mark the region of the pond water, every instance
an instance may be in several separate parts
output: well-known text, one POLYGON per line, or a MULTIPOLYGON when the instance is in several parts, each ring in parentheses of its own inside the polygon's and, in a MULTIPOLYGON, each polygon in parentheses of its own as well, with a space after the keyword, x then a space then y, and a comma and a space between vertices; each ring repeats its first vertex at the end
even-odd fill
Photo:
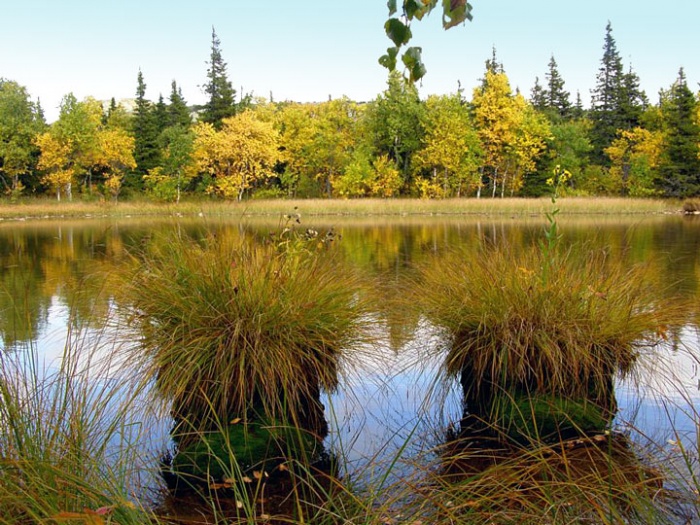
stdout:
MULTIPOLYGON (((445 439, 445 430, 460 419, 461 409, 458 385, 437 381, 440 369, 437 334, 424 320, 395 315, 388 308, 390 295, 404 293, 414 275, 414 265, 434 253, 462 246, 475 249, 484 242, 506 242, 516 247, 536 243, 546 224, 541 218, 433 217, 415 218, 303 218, 303 227, 322 231, 333 227, 339 238, 336 248, 351 265, 383 282, 376 315, 382 319, 381 349, 351 358, 340 390, 325 400, 331 429, 327 447, 343 450, 345 473, 365 481, 384 475, 386 463, 398 459, 406 465, 392 470, 393 475, 403 475, 416 457, 445 439)), ((0 342, 4 365, 24 369, 28 354, 39 356, 42 373, 48 374, 60 367, 67 339, 79 337, 93 345, 105 359, 119 354, 114 340, 124 341, 127 328, 103 320, 119 318, 119 295, 112 276, 159 231, 177 229, 194 236, 221 230, 264 236, 282 227, 279 219, 200 219, 141 219, 62 221, 5 221, 0 224, 0 342)), ((615 422, 618 429, 627 429, 635 441, 662 449, 697 446, 700 378, 698 367, 700 340, 696 326, 687 326, 673 335, 668 345, 649 355, 634 378, 617 383, 619 412, 615 422)), ((694 299, 700 294, 700 220, 679 216, 561 217, 562 244, 585 250, 603 249, 626 264, 649 263, 668 284, 670 292, 694 299)), ((144 448, 155 458, 168 447, 169 418, 144 410, 132 416, 144 448)), ((134 372, 117 360, 94 377, 94 382, 111 382, 126 391, 134 372)), ((159 482, 145 474, 137 483, 145 487, 159 482)))

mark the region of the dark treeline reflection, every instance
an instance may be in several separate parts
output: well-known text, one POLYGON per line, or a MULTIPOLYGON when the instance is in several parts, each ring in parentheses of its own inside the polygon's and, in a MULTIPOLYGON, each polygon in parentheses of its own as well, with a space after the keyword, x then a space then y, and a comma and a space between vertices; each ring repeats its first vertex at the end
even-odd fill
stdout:
MULTIPOLYGON (((0 337, 3 349, 12 350, 35 341, 46 328, 52 304, 70 306, 72 323, 99 325, 112 306, 120 303, 116 273, 138 259, 138 254, 164 230, 176 230, 182 235, 199 238, 225 231, 229 235, 248 235, 263 242, 275 242, 276 235, 288 224, 279 219, 222 220, 199 219, 141 219, 32 222, 6 222, 0 225, 0 337)), ((505 243, 515 248, 541 242, 546 222, 541 218, 526 219, 473 217, 445 218, 312 218, 293 223, 293 227, 324 232, 331 229, 337 234, 335 247, 349 263, 377 280, 377 312, 387 318, 393 344, 398 345, 413 332, 417 320, 391 311, 392 294, 404 294, 414 281, 414 265, 426 259, 428 255, 462 246, 475 250, 484 243, 505 243)), ((691 298, 698 293, 698 275, 700 256, 700 221, 693 217, 564 217, 560 218, 561 248, 576 251, 604 250, 610 257, 630 264, 649 263, 668 285, 669 293, 680 293, 691 298)))

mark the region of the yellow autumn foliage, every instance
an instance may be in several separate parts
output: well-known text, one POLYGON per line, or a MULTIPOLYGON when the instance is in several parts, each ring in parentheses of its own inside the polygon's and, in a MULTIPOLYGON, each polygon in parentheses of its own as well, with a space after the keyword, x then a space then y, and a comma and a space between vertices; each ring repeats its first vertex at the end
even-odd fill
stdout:
POLYGON ((227 199, 235 198, 240 200, 246 190, 269 176, 275 163, 279 158, 278 145, 278 134, 271 123, 258 120, 253 112, 248 111, 223 120, 221 131, 217 131, 211 124, 201 123, 195 126, 194 157, 199 171, 208 173, 214 178, 210 191, 218 194, 227 199))

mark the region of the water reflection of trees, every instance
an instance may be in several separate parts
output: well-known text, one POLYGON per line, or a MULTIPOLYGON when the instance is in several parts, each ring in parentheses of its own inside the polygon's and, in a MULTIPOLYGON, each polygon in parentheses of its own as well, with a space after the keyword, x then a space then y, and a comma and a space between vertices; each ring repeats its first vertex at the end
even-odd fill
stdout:
MULTIPOLYGON (((73 308, 75 322, 99 324, 99 318, 107 312, 116 293, 111 277, 128 259, 130 254, 137 254, 149 240, 155 230, 173 228, 193 237, 203 236, 212 230, 233 229, 241 235, 255 235, 262 240, 281 227, 281 222, 275 219, 260 223, 237 220, 145 220, 129 219, 22 223, 4 223, 0 229, 0 336, 6 349, 34 340, 45 327, 52 297, 73 308)), ((384 317, 394 338, 395 348, 414 332, 417 320, 395 312, 393 300, 404 296, 413 279, 413 266, 427 256, 460 246, 467 246, 468 251, 484 243, 506 243, 516 247, 538 243, 545 223, 542 219, 493 219, 485 217, 407 219, 402 220, 368 219, 334 221, 322 218, 305 218, 303 226, 320 230, 333 226, 339 234, 344 259, 381 283, 375 288, 377 312, 384 317)), ((569 219, 561 220, 562 244, 580 250, 605 250, 610 258, 628 263, 646 262, 666 278, 669 293, 681 292, 687 297, 697 296, 700 261, 700 232, 695 221, 679 217, 594 219, 569 219)))
POLYGON ((2 270, 0 274, 0 336, 5 349, 13 349, 33 339, 46 325, 51 298, 44 293, 45 276, 40 255, 41 240, 34 236, 25 236, 14 232, 0 244, 0 259, 2 263, 2 270))

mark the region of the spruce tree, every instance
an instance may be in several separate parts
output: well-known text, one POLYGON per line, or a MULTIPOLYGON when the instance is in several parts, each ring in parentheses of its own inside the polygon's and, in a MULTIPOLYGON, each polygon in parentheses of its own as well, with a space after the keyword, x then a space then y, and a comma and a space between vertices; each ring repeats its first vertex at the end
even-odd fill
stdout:
POLYGON ((35 105, 36 111, 37 121, 42 125, 40 126, 44 126, 47 124, 46 121, 45 114, 43 108, 41 104, 40 98, 37 98, 36 107, 35 105))
POLYGON ((640 125, 641 118, 648 106, 648 100, 645 93, 640 87, 640 79, 630 66, 628 72, 623 75, 621 88, 620 109, 619 107, 621 129, 629 130, 640 125))
POLYGON ((672 197, 685 197, 700 195, 700 126, 697 121, 697 108, 698 102, 693 93, 688 87, 683 69, 681 69, 677 80, 665 96, 661 103, 662 115, 665 131, 665 150, 659 172, 659 177, 656 183, 657 187, 663 191, 665 195, 672 197))
POLYGON ((504 67, 502 63, 498 61, 497 56, 496 49, 494 45, 492 48, 492 54, 491 58, 486 60, 485 64, 485 68, 486 72, 490 72, 498 74, 499 73, 504 73, 504 67))
POLYGON ((548 65, 549 69, 546 75, 547 84, 546 95, 547 106, 552 112, 560 117, 565 119, 570 116, 571 108, 571 103, 569 99, 570 95, 564 88, 565 83, 558 70, 558 66, 553 54, 548 65))
POLYGON ((592 99, 590 115, 593 125, 592 131, 593 159, 600 164, 605 164, 609 161, 603 151, 613 142, 619 128, 618 110, 623 78, 623 65, 614 39, 612 35, 612 27, 610 22, 607 23, 603 48, 604 52, 597 78, 597 84, 592 93, 592 99))
POLYGON ((539 77, 535 77, 535 83, 530 94, 530 101, 535 109, 544 112, 547 107, 547 95, 546 91, 540 83, 539 81, 539 77))
POLYGON ((134 156, 137 166, 134 176, 127 177, 126 185, 137 189, 141 188, 141 176, 145 174, 151 169, 155 168, 159 163, 158 131, 154 114, 153 104, 145 97, 146 84, 140 69, 137 78, 136 104, 132 124, 135 141, 134 156))
POLYGON ((213 27, 212 28, 212 39, 211 52, 209 66, 207 73, 208 82, 204 86, 204 91, 209 96, 209 100, 205 105, 200 118, 204 122, 212 123, 218 130, 221 126, 222 119, 232 116, 236 113, 235 97, 236 93, 228 79, 226 70, 227 66, 222 57, 220 46, 220 41, 213 27))
POLYGON ((113 96, 110 100, 110 104, 107 111, 105 115, 105 120, 103 124, 105 124, 106 125, 109 121, 110 117, 117 111, 117 106, 116 101, 114 97, 113 96))
POLYGON ((191 124, 191 119, 189 109, 180 89, 177 85, 175 80, 173 80, 171 86, 171 91, 168 108, 168 120, 169 126, 181 126, 185 128, 189 128, 191 124))
POLYGON ((592 135, 593 150, 592 155, 594 161, 602 165, 609 165, 609 160, 603 151, 615 140, 621 130, 630 130, 639 125, 642 114, 647 105, 646 96, 639 86, 639 78, 630 67, 629 73, 624 73, 623 66, 612 32, 612 25, 608 22, 604 44, 604 53, 597 78, 597 84, 592 94, 592 102, 590 116, 593 124, 592 135))
POLYGON ((585 116, 586 112, 583 106, 582 99, 579 91, 577 91, 576 100, 572 108, 571 113, 571 117, 574 121, 582 118, 585 116))
POLYGON ((154 124, 157 131, 158 137, 169 125, 168 109, 165 103, 164 98, 161 93, 157 102, 154 108, 154 124))

